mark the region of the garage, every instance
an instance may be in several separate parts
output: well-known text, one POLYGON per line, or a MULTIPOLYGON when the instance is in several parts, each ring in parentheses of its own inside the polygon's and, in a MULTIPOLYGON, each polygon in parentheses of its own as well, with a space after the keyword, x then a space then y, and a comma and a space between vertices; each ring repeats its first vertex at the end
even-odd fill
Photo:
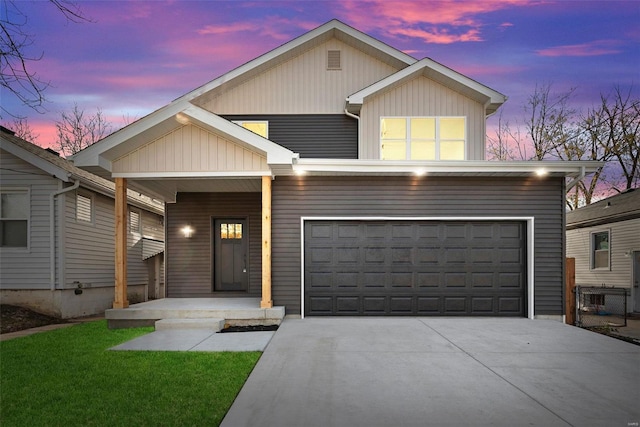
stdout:
POLYGON ((522 221, 494 220, 331 220, 304 220, 303 242, 304 252, 304 314, 311 316, 433 315, 438 316, 502 316, 525 317, 527 310, 526 224, 522 221))

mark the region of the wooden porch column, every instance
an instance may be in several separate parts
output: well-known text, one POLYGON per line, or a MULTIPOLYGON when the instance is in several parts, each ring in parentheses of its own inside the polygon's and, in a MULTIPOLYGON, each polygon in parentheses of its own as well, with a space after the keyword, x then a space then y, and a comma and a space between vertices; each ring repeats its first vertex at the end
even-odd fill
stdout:
POLYGON ((261 308, 272 308, 273 304, 272 300, 271 285, 271 186, 272 176, 263 176, 262 179, 262 299, 260 305, 261 308))
POLYGON ((125 178, 115 178, 116 189, 115 200, 115 296, 113 304, 113 308, 126 308, 130 305, 127 299, 127 183, 125 178))

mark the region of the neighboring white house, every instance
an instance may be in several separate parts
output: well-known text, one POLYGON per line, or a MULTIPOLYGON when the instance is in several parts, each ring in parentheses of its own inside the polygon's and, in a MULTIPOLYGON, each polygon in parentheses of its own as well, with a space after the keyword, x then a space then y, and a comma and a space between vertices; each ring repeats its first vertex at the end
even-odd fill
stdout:
POLYGON ((630 289, 627 310, 640 312, 640 190, 629 190, 623 193, 573 211, 567 214, 567 257, 576 258, 576 285, 581 286, 601 286, 625 288, 630 289))
MULTIPOLYGON (((92 315, 111 307, 114 297, 114 183, 78 168, 52 151, 43 149, 17 137, 3 127, 0 132, 0 293, 2 303, 29 307, 40 312, 64 318, 92 315)), ((129 299, 138 302, 163 296, 164 204, 130 191, 128 195, 128 261, 129 299)))

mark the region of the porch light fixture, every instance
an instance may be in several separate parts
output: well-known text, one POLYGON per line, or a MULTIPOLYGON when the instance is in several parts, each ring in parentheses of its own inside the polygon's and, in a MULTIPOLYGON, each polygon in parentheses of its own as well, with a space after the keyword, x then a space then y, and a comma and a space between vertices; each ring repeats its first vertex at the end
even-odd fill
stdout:
POLYGON ((418 169, 414 171, 413 174, 418 177, 425 176, 427 172, 426 171, 425 169, 418 169))
POLYGON ((303 169, 295 169, 294 172, 294 174, 298 176, 302 176, 306 174, 306 171, 303 169))
POLYGON ((535 172, 538 177, 542 177, 547 175, 548 173, 548 171, 547 170, 543 168, 540 168, 535 171, 537 172, 535 172))
POLYGON ((178 112, 175 117, 178 122, 183 125, 188 125, 190 122, 189 117, 185 114, 181 112, 178 112))
POLYGON ((184 227, 181 230, 182 233, 185 238, 190 238, 192 237, 195 230, 190 226, 188 225, 184 227))

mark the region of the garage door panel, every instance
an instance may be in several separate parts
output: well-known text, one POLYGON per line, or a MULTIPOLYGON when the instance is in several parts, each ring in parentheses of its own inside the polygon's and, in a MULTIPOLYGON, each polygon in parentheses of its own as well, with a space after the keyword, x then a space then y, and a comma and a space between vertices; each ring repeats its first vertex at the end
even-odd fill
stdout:
POLYGON ((436 221, 309 221, 305 223, 304 249, 305 253, 305 315, 469 315, 524 316, 526 308, 526 260, 524 223, 506 223, 495 221, 456 222, 436 221))

